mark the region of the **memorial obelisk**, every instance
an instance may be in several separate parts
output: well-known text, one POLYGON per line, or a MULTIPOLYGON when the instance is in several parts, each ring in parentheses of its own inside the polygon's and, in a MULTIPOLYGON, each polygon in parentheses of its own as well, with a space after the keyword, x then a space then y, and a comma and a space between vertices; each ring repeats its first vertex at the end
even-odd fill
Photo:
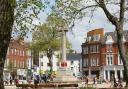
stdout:
POLYGON ((59 67, 57 71, 57 75, 56 76, 55 81, 60 82, 64 82, 77 81, 77 78, 73 76, 71 69, 70 71, 70 66, 67 61, 66 58, 66 32, 69 30, 61 30, 60 32, 62 33, 61 37, 62 36, 61 38, 62 42, 61 49, 62 53, 62 57, 60 61, 59 62, 59 67))

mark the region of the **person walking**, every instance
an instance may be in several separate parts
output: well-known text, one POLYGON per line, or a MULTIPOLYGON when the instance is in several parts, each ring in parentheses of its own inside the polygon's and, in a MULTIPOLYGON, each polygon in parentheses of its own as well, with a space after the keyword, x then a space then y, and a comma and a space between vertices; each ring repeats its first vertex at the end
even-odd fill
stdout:
POLYGON ((96 77, 93 77, 93 84, 96 84, 96 77))
POLYGON ((86 80, 86 84, 88 84, 88 80, 89 80, 87 75, 86 80))
POLYGON ((13 81, 11 76, 10 79, 10 85, 12 85, 12 81, 13 81))

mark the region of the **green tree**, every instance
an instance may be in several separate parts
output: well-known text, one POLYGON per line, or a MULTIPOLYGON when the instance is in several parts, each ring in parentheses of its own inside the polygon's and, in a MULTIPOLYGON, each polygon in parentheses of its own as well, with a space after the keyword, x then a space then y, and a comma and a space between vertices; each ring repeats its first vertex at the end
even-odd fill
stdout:
MULTIPOLYGON (((52 58, 54 51, 59 51, 60 49, 61 44, 61 40, 60 37, 61 39, 61 34, 63 33, 59 32, 60 28, 61 28, 61 29, 65 27, 64 23, 65 25, 65 23, 61 17, 59 17, 53 13, 52 14, 48 16, 47 21, 43 24, 39 26, 38 25, 38 30, 36 30, 33 34, 33 38, 32 49, 40 51, 43 51, 46 55, 47 53, 47 56, 49 60, 50 70, 52 74, 52 69, 53 71, 52 67, 53 63, 52 65, 52 58)), ((67 41, 67 47, 70 48, 71 48, 71 43, 70 45, 69 41, 67 41)))
POLYGON ((43 7, 42 0, 1 0, 0 3, 0 7, 1 5, 0 10, 0 42, 1 40, 0 45, 0 89, 4 89, 3 76, 4 62, 5 64, 7 50, 9 45, 10 40, 12 36, 11 36, 12 34, 16 36, 23 36, 29 31, 27 30, 31 30, 34 26, 35 28, 35 26, 31 24, 31 27, 29 24, 33 22, 31 21, 35 18, 37 18, 40 11, 43 7), (32 28, 30 29, 27 28, 32 28))
POLYGON ((14 18, 14 14, 15 0, 8 0, 10 1, 6 0, 1 0, 0 3, 1 7, 0 12, 0 41, 1 39, 0 46, 0 82, 1 86, 0 84, 0 89, 4 89, 3 78, 3 74, 4 64, 6 57, 7 50, 11 36, 12 29, 14 18))
POLYGON ((76 19, 81 19, 86 16, 90 15, 89 13, 91 13, 91 19, 92 18, 94 14, 93 12, 97 11, 97 10, 101 9, 104 13, 109 22, 114 26, 115 26, 116 36, 117 34, 117 40, 118 50, 123 63, 124 68, 124 72, 126 84, 126 88, 128 88, 128 63, 126 61, 126 54, 125 54, 126 52, 124 48, 123 39, 123 34, 125 21, 127 21, 128 17, 127 19, 128 3, 127 5, 128 1, 126 0, 56 0, 56 4, 55 8, 54 8, 58 15, 62 16, 65 19, 67 19, 67 23, 72 27, 74 26, 74 21, 75 23, 76 19), (112 12, 111 7, 115 7, 115 11, 114 9, 112 12))
POLYGON ((11 73, 14 67, 14 64, 11 62, 9 62, 9 65, 7 67, 10 73, 11 73))

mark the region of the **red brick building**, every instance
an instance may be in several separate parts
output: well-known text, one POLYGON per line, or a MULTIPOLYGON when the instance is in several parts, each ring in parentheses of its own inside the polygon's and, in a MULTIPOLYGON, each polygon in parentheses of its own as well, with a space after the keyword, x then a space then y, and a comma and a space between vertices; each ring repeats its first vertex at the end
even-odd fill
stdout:
MULTIPOLYGON (((114 74, 117 79, 122 78, 123 78, 123 69, 122 62, 119 55, 118 51, 116 34, 115 32, 108 32, 104 33, 104 29, 102 28, 98 29, 95 29, 91 31, 87 32, 87 37, 85 43, 82 44, 82 65, 83 75, 86 75, 90 77, 96 76, 99 77, 99 76, 103 78, 102 79, 106 80, 110 80, 112 75, 114 74)), ((128 31, 124 31, 124 35, 123 39, 124 43, 126 49, 128 49, 128 31)))
POLYGON ((21 39, 17 39, 15 40, 11 40, 9 46, 6 59, 5 63, 5 67, 4 72, 5 70, 4 74, 5 72, 5 76, 11 75, 13 78, 18 75, 19 76, 21 75, 19 73, 20 71, 24 73, 25 67, 26 69, 26 63, 27 65, 26 61, 27 63, 27 51, 26 46, 23 40, 21 39), (9 73, 10 71, 10 75, 9 73))

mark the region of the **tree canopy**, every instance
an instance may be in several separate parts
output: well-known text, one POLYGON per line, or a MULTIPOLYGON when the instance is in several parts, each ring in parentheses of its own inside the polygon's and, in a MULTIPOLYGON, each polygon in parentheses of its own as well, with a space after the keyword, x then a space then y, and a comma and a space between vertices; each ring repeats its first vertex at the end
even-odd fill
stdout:
MULTIPOLYGON (((57 17, 53 12, 52 14, 48 16, 47 21, 41 25, 39 25, 37 30, 33 33, 33 41, 32 46, 35 50, 35 48, 40 51, 47 51, 47 49, 51 48, 55 51, 56 51, 60 50, 61 42, 61 34, 63 33, 59 32, 59 30, 64 29, 66 25, 65 21, 62 21, 64 20, 60 18, 62 17, 57 17)), ((71 45, 67 39, 67 48, 71 48, 71 45)))
POLYGON ((35 23, 34 22, 36 19, 39 20, 39 15, 41 11, 42 13, 45 7, 45 4, 41 1, 43 0, 17 0, 16 2, 16 6, 14 14, 14 22, 12 36, 13 37, 22 36, 20 37, 26 36, 27 33, 32 31, 37 27, 35 23))
MULTIPOLYGON (((95 16, 94 12, 96 12, 100 10, 101 11, 102 9, 103 13, 105 10, 105 15, 107 18, 110 17, 112 17, 108 19, 108 21, 111 20, 110 23, 111 21, 112 25, 114 21, 112 21, 113 19, 117 19, 118 20, 122 18, 122 15, 120 14, 124 14, 121 12, 125 12, 124 15, 124 21, 127 21, 128 19, 127 17, 128 13, 127 14, 128 8, 128 1, 126 0, 116 0, 117 1, 113 0, 56 0, 56 4, 54 8, 57 14, 61 16, 65 19, 67 19, 68 23, 70 27, 73 27, 75 23, 75 21, 81 19, 85 17, 90 17, 90 20, 94 20, 92 19, 93 17, 94 14, 95 16), (125 5, 124 3, 125 6, 121 6, 124 4, 119 3, 121 2, 123 3, 125 1, 125 5), (124 7, 124 9, 123 9, 120 7, 124 7)), ((100 12, 99 14, 101 14, 100 12)))

